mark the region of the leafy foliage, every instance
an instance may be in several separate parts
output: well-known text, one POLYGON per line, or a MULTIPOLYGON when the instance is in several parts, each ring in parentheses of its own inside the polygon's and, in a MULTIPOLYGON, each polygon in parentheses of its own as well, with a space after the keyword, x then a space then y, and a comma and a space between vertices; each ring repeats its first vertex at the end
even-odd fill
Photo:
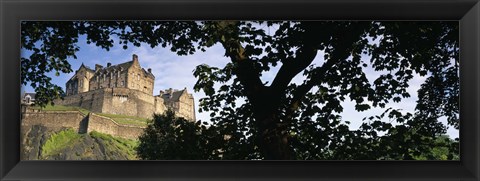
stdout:
POLYGON ((175 117, 174 111, 168 110, 165 115, 159 115, 155 114, 151 123, 147 127, 144 132, 139 138, 140 145, 137 148, 137 152, 140 158, 146 160, 164 160, 187 159, 193 160, 194 159, 206 159, 206 150, 205 146, 207 141, 202 134, 205 130, 205 126, 201 126, 197 123, 190 122, 183 118, 175 117))
POLYGON ((435 140, 433 142, 432 146, 434 146, 431 151, 432 152, 426 152, 415 158, 417 160, 460 160, 459 152, 458 147, 459 144, 458 139, 454 140, 452 140, 446 135, 441 135, 435 140))
MULTIPOLYGON (((22 47, 33 52, 29 58, 22 58, 22 83, 32 82, 41 104, 62 96, 62 90, 50 83, 51 78, 44 76, 47 71, 72 72, 66 57, 76 57, 78 35, 87 35, 87 41, 107 50, 114 45, 113 37, 118 37, 120 45, 127 49, 129 45, 140 46, 143 42, 153 47, 159 46, 166 47, 180 55, 186 55, 205 50, 215 44, 220 44, 231 61, 224 67, 212 67, 208 65, 199 65, 193 74, 198 80, 194 88, 197 91, 204 91, 207 97, 200 99, 199 111, 211 111, 212 119, 211 137, 202 137, 205 131, 198 127, 173 121, 192 133, 183 132, 177 140, 159 139, 173 148, 162 147, 154 138, 143 138, 150 142, 153 150, 162 150, 162 158, 175 159, 175 142, 193 153, 186 159, 205 158, 202 153, 217 154, 206 149, 194 149, 187 145, 181 145, 188 139, 198 147, 210 139, 215 140, 211 150, 221 147, 223 158, 238 159, 414 159, 425 153, 431 152, 432 142, 446 132, 446 127, 438 119, 446 116, 449 125, 459 128, 458 22, 427 22, 392 22, 282 21, 254 22, 232 21, 175 22, 155 21, 79 22, 22 22, 22 47), (365 111, 375 107, 385 108, 385 114, 364 118, 364 124, 357 130, 349 130, 347 122, 342 121, 343 107, 340 103, 348 99, 354 101, 356 111, 365 111), (386 107, 391 102, 400 102, 411 95, 406 90, 415 73, 428 78, 418 91, 418 99, 415 113, 406 113, 386 107), (272 67, 278 67, 278 72, 272 82, 263 82, 260 78, 263 73, 270 71, 272 67), (365 71, 368 66, 381 74, 372 81, 367 78, 365 71), (291 80, 301 72, 306 78, 301 84, 295 83, 291 80), (313 62, 319 51, 324 53, 322 62, 313 62), (366 55, 371 57, 369 61, 360 58, 366 55), (245 100, 244 104, 238 105, 238 100, 245 100), (220 89, 214 89, 220 83, 220 89)), ((146 158, 153 158, 159 152, 150 152, 146 158)), ((169 126, 156 123, 167 131, 169 126)), ((176 120, 172 117, 158 118, 176 120)))

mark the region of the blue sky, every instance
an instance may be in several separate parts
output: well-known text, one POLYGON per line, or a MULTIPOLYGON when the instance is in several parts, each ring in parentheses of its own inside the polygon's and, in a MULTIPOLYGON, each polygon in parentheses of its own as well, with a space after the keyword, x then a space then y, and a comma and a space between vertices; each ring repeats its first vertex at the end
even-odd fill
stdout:
MULTIPOLYGON (((76 53, 78 59, 69 59, 73 72, 69 74, 61 74, 57 78, 52 71, 49 75, 55 84, 60 85, 65 91, 65 84, 67 80, 73 76, 74 71, 78 69, 82 63, 94 69, 96 63, 106 66, 107 62, 114 64, 123 63, 132 59, 132 54, 137 54, 141 65, 144 69, 152 68, 152 72, 155 76, 154 95, 158 95, 160 90, 171 88, 176 89, 182 89, 186 86, 189 93, 193 93, 195 101, 197 119, 204 121, 209 120, 209 112, 198 113, 198 100, 206 95, 202 92, 194 92, 193 87, 197 80, 193 75, 193 71, 197 65, 204 64, 217 67, 222 67, 229 62, 228 58, 224 56, 224 49, 218 44, 210 48, 205 52, 199 51, 193 55, 185 56, 179 56, 166 48, 157 47, 152 49, 148 46, 143 44, 139 47, 130 46, 125 50, 118 45, 118 41, 114 39, 117 44, 109 51, 97 47, 93 44, 86 44, 85 36, 81 36, 79 42, 80 51, 76 53)), ((362 112, 357 112, 354 108, 355 103, 347 100, 341 104, 345 108, 342 116, 344 120, 351 122, 350 129, 357 129, 362 123, 362 118, 383 113, 384 109, 380 108, 375 108, 362 112)), ((416 75, 410 82, 410 87, 407 89, 411 96, 410 98, 404 99, 399 103, 390 103, 385 106, 401 109, 406 112, 414 113, 417 97, 417 92, 426 77, 416 75)), ((270 71, 263 74, 261 78, 264 82, 268 81, 272 81, 279 67, 279 65, 270 71)), ((383 72, 377 72, 370 68, 364 68, 367 77, 371 82, 383 72)), ((446 133, 452 138, 458 138, 458 131, 451 126, 446 133)), ((323 56, 321 51, 312 64, 321 65, 323 61, 323 56)), ((300 83, 305 79, 301 73, 294 78, 293 82, 300 83)), ((35 92, 29 85, 23 88, 27 92, 35 92)), ((365 55, 361 57, 369 62, 369 57, 365 55)), ((22 52, 22 56, 27 55, 29 52, 22 52)), ((442 122, 446 123, 446 119, 442 118, 442 122)), ((214 87, 220 87, 217 83, 214 87)))

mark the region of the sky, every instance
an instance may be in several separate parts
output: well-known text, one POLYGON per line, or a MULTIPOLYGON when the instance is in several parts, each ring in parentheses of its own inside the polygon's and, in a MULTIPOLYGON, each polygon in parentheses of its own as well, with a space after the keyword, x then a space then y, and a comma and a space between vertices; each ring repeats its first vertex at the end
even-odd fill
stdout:
MULTIPOLYGON (((105 67, 108 61, 113 65, 131 61, 133 53, 138 55, 140 65, 145 69, 151 68, 155 78, 154 95, 158 95, 160 90, 164 90, 169 88, 178 89, 182 89, 186 87, 188 92, 193 94, 195 102, 195 109, 197 119, 204 121, 210 120, 209 112, 198 113, 199 99, 205 97, 204 92, 194 92, 193 87, 197 80, 193 75, 193 71, 197 65, 203 64, 207 64, 214 67, 223 67, 229 62, 228 58, 224 56, 224 49, 218 44, 214 45, 205 52, 198 51, 194 55, 180 56, 166 48, 159 47, 151 48, 147 45, 143 44, 139 47, 130 46, 125 51, 115 38, 115 46, 108 51, 98 47, 93 44, 87 44, 84 36, 80 36, 79 43, 80 50, 76 53, 77 59, 70 58, 69 62, 72 66, 73 72, 68 74, 61 73, 57 78, 54 72, 48 74, 52 79, 52 83, 61 86, 65 92, 65 84, 73 75, 82 63, 87 66, 94 68, 96 63, 105 67)), ((343 121, 351 121, 350 129, 357 129, 362 124, 362 118, 381 114, 385 110, 381 108, 375 108, 362 112, 357 112, 354 107, 355 103, 347 99, 342 104, 344 110, 342 114, 343 121)), ((385 108, 392 107, 413 113, 416 105, 417 96, 417 92, 421 85, 427 78, 416 75, 410 82, 407 90, 411 96, 410 98, 403 98, 401 102, 387 104, 385 108)), ((269 81, 271 83, 280 66, 278 66, 263 74, 261 78, 264 82, 269 81)), ((377 72, 370 68, 364 68, 365 73, 370 82, 377 78, 382 72, 377 72)), ((458 138, 459 134, 457 130, 450 126, 447 133, 451 138, 458 138)), ((312 64, 321 65, 323 61, 323 52, 319 52, 312 64)), ((305 79, 300 72, 292 81, 299 84, 305 79)), ((23 88, 27 93, 35 91, 29 85, 23 88)), ((367 62, 369 58, 366 54, 361 57, 367 62)), ((441 117, 441 121, 446 125, 446 119, 441 117)), ((22 57, 29 53, 22 50, 22 57)), ((221 87, 218 83, 214 87, 221 87)))

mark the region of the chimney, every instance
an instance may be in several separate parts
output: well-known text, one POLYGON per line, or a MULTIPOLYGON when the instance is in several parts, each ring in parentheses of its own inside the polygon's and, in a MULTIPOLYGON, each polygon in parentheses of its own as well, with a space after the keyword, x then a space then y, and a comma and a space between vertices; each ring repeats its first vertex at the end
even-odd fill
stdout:
POLYGON ((132 60, 137 61, 138 61, 138 56, 135 54, 132 55, 132 60))
POLYGON ((103 66, 98 64, 95 64, 95 71, 97 71, 103 68, 103 66))
POLYGON ((148 72, 151 73, 151 68, 148 68, 148 72))
POLYGON ((110 67, 111 65, 111 63, 109 61, 107 64, 107 67, 110 67))
POLYGON ((133 54, 132 57, 133 65, 135 65, 139 66, 138 56, 135 54, 133 54))

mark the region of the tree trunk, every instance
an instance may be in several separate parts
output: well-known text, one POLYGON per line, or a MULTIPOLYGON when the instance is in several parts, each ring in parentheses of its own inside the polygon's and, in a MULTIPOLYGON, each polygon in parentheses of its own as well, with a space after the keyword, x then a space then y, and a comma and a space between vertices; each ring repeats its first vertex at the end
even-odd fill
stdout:
POLYGON ((268 119, 259 120, 257 121, 261 122, 259 128, 259 143, 258 145, 265 159, 270 160, 288 160, 292 159, 292 153, 288 141, 288 131, 283 126, 279 126, 275 124, 276 120, 268 119))
MULTIPOLYGON (((225 34, 224 37, 229 37, 220 40, 228 55, 236 66, 232 73, 237 76, 244 88, 244 94, 253 105, 253 112, 257 126, 257 145, 265 159, 280 160, 293 159, 288 141, 288 126, 286 122, 281 122, 280 115, 282 115, 280 109, 280 100, 284 94, 286 87, 292 78, 307 66, 308 66, 315 56, 317 52, 313 49, 306 51, 311 58, 300 57, 308 60, 292 70, 286 70, 283 68, 280 70, 282 75, 274 81, 275 86, 269 87, 265 86, 259 76, 259 70, 255 66, 255 62, 249 58, 237 37, 230 34, 225 34)), ((239 23, 235 21, 219 22, 220 32, 238 32, 237 25, 233 30, 230 25, 239 23)), ((292 66, 287 66, 291 68, 292 66)))
POLYGON ((281 114, 279 111, 279 103, 278 101, 279 97, 272 96, 268 96, 264 94, 256 104, 254 104, 254 114, 257 124, 258 131, 257 144, 263 156, 268 160, 287 160, 292 159, 292 152, 288 140, 288 123, 284 121, 282 122, 279 116, 281 114))

